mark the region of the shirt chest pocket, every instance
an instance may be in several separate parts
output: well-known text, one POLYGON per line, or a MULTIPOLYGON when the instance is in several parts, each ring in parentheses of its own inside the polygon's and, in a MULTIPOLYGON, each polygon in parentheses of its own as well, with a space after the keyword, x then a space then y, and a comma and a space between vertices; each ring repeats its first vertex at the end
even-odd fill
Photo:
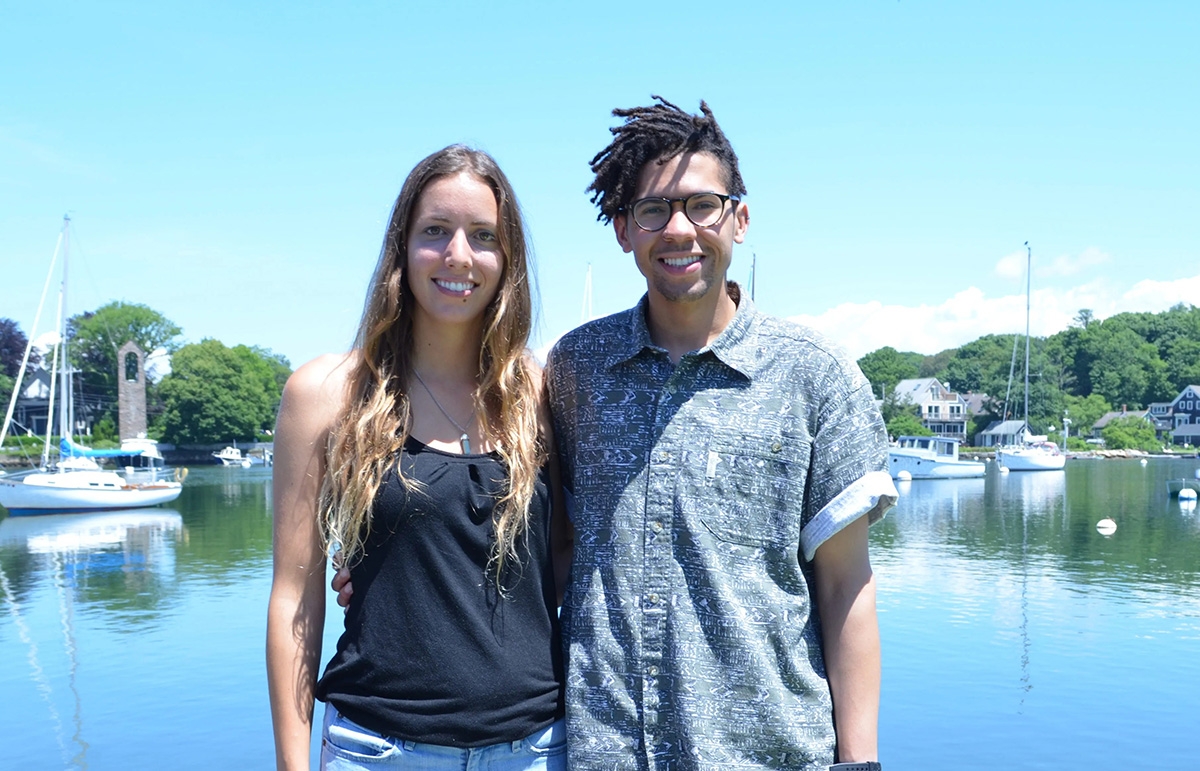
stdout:
POLYGON ((714 537, 725 542, 762 547, 790 547, 799 543, 802 510, 809 462, 809 443, 778 436, 763 438, 755 437, 732 439, 715 436, 697 460, 701 466, 694 475, 699 484, 698 511, 703 528, 714 537))

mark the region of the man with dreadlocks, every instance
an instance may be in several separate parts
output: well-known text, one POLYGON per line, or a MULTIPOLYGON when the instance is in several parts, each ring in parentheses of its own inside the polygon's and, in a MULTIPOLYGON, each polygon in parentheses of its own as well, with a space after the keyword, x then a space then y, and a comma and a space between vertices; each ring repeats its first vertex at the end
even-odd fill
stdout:
POLYGON ((876 768, 880 665, 874 582, 868 557, 867 528, 895 502, 896 491, 886 470, 886 435, 868 383, 840 349, 811 330, 759 313, 737 284, 725 280, 734 244, 743 242, 750 221, 736 155, 705 102, 695 116, 656 96, 654 105, 613 112, 625 122, 611 130, 615 139, 592 160, 594 202, 646 279, 647 293, 635 308, 585 325, 563 337, 550 354, 547 374, 566 487, 573 497, 576 536, 573 572, 563 608, 563 635, 569 640, 568 737, 571 767, 578 769, 775 769, 876 768))

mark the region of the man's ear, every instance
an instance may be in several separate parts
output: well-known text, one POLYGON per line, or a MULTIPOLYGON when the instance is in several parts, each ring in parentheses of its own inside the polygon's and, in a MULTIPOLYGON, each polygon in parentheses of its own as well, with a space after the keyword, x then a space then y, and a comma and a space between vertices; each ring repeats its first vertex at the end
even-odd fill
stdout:
POLYGON ((737 243, 743 243, 749 226, 750 218, 747 204, 740 201, 735 212, 735 228, 733 240, 737 243))
POLYGON ((629 253, 633 251, 633 245, 628 232, 629 222, 629 218, 623 214, 618 214, 612 221, 615 235, 618 242, 625 253, 629 253))

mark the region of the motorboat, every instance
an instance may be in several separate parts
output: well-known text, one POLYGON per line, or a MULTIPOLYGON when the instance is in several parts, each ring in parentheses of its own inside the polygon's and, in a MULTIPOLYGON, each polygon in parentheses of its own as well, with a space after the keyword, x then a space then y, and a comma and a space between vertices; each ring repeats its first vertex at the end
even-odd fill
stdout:
POLYGON ((893 479, 900 478, 902 472, 907 472, 910 479, 944 479, 982 477, 986 472, 986 464, 979 461, 963 460, 959 458, 959 439, 931 436, 900 436, 896 445, 889 448, 889 473, 893 479))
POLYGON ((235 466, 239 466, 243 468, 249 468, 252 464, 251 458, 244 456, 238 447, 227 446, 220 451, 212 453, 212 456, 218 460, 221 464, 227 467, 235 466))

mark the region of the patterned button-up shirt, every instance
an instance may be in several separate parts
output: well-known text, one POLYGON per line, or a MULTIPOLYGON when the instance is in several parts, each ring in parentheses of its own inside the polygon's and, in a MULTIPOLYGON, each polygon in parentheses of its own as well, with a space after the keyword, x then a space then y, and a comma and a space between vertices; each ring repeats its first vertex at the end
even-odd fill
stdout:
POLYGON ((813 554, 822 542, 864 513, 874 522, 895 502, 896 491, 886 470, 886 434, 867 381, 838 348, 808 329, 760 313, 743 294, 733 321, 709 347, 684 355, 677 365, 651 341, 645 320, 646 298, 634 309, 589 323, 563 337, 550 354, 547 368, 552 408, 576 533, 574 565, 562 617, 570 651, 567 688, 569 759, 573 769, 635 769, 822 768, 833 761, 835 740, 818 617, 811 592, 813 554))

